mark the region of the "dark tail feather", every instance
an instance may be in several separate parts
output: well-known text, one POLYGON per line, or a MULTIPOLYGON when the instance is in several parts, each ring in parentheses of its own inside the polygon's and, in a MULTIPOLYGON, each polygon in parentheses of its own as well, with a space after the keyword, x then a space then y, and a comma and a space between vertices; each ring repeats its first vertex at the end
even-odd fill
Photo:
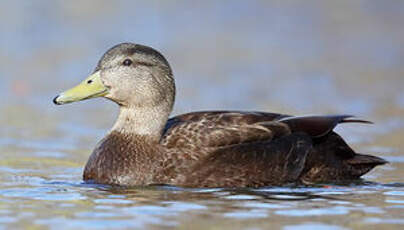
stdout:
POLYGON ((293 132, 304 132, 308 134, 313 137, 320 137, 324 136, 332 131, 338 124, 343 123, 361 123, 372 124, 372 122, 364 120, 358 119, 351 119, 355 117, 351 115, 329 115, 325 116, 312 116, 290 117, 286 117, 279 120, 280 121, 287 124, 293 132))
POLYGON ((379 157, 374 156, 370 155, 360 154, 356 154, 353 158, 346 160, 346 164, 347 163, 353 167, 353 172, 351 173, 355 174, 360 177, 371 170, 376 166, 385 164, 389 162, 379 157))
POLYGON ((355 119, 344 119, 339 122, 340 123, 361 123, 370 124, 374 124, 373 122, 365 120, 355 119))
POLYGON ((348 163, 353 165, 357 165, 364 164, 377 166, 378 165, 382 165, 388 163, 390 163, 389 162, 379 157, 374 156, 370 155, 362 154, 357 153, 353 158, 347 160, 348 163))

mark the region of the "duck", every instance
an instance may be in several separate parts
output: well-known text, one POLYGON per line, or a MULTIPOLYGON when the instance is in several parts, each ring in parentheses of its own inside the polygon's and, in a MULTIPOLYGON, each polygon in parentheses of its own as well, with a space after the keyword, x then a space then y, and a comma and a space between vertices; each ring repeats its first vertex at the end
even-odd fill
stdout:
POLYGON ((96 146, 89 158, 83 173, 83 180, 88 183, 104 184, 115 186, 136 186, 165 185, 194 188, 233 187, 250 187, 255 188, 267 186, 304 185, 327 183, 338 183, 356 180, 377 166, 388 162, 380 157, 355 152, 334 129, 337 125, 344 123, 372 123, 349 115, 325 115, 295 116, 269 112, 224 110, 218 111, 198 111, 179 115, 169 118, 174 105, 176 90, 173 72, 166 58, 157 50, 148 46, 132 43, 121 43, 111 48, 102 56, 93 72, 81 83, 55 97, 52 101, 58 105, 99 97, 103 97, 116 103, 120 109, 118 117, 112 128, 96 146))

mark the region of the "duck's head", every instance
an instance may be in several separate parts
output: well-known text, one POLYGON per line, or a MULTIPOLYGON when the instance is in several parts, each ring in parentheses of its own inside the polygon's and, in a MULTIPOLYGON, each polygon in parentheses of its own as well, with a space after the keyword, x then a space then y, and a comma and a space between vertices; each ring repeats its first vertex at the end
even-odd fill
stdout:
POLYGON ((175 85, 171 69, 167 61, 159 52, 152 48, 146 46, 130 43, 122 43, 111 48, 103 55, 93 73, 77 86, 62 93, 53 99, 54 103, 59 105, 83 100, 98 97, 104 97, 109 99, 124 107, 132 107, 137 108, 146 106, 149 107, 157 106, 162 104, 166 107, 171 110, 174 101, 175 93, 175 85))

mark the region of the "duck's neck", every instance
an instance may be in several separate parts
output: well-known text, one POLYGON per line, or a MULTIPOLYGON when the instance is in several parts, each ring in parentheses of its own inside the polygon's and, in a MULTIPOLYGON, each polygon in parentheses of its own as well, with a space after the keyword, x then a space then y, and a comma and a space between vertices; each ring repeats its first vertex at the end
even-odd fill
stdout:
POLYGON ((162 106, 146 107, 134 107, 122 106, 117 120, 112 129, 111 132, 115 131, 123 134, 143 136, 147 136, 151 140, 155 141, 159 141, 161 137, 163 128, 164 128, 171 110, 165 109, 167 108, 162 106))

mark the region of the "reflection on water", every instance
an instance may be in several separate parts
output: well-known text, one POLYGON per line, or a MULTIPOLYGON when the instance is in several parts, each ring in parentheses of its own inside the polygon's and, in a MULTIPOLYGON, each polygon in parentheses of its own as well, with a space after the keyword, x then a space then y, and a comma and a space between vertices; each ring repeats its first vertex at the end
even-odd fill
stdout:
MULTIPOLYGON (((365 182, 353 185, 326 185, 314 187, 281 187, 254 189, 187 189, 165 186, 130 188, 117 188, 99 185, 84 184, 68 176, 64 178, 56 176, 46 179, 30 176, 16 176, 6 183, 7 179, 3 179, 3 188, 0 192, 2 205, 0 223, 16 227, 26 227, 32 223, 38 226, 57 226, 62 229, 73 228, 91 228, 116 229, 151 226, 169 227, 174 226, 186 226, 204 227, 204 219, 211 218, 214 223, 228 224, 232 221, 240 221, 240 226, 249 226, 249 220, 258 225, 268 226, 275 221, 288 224, 287 230, 299 226, 306 227, 319 225, 319 227, 336 226, 341 224, 337 219, 341 216, 353 226, 360 226, 368 224, 381 224, 387 226, 402 224, 400 217, 404 202, 404 184, 381 184, 365 182), (387 214, 390 218, 381 218, 387 214), (310 220, 307 224, 305 219, 310 220), (38 211, 39 206, 42 211, 38 211)), ((80 172, 70 172, 76 174, 80 172)))
POLYGON ((404 173, 404 92, 404 72, 402 67, 404 34, 402 27, 404 4, 400 1, 285 1, 202 1, 198 2, 180 1, 91 1, 78 3, 74 1, 42 1, 36 4, 25 1, 6 1, 7 7, 0 7, 0 99, 0 229, 145 229, 167 229, 175 227, 181 229, 361 229, 366 228, 403 229, 404 189, 403 179, 404 173), (313 187, 275 187, 256 189, 187 189, 172 187, 122 188, 85 184, 81 180, 82 169, 94 145, 107 132, 117 114, 117 106, 99 99, 56 108, 50 102, 56 93, 77 83, 93 69, 98 59, 107 48, 124 41, 133 41, 153 46, 165 54, 174 70, 178 92, 174 113, 208 109, 231 109, 262 110, 295 114, 328 113, 349 113, 374 121, 375 125, 343 125, 337 129, 358 152, 369 153, 389 160, 390 164, 377 168, 359 181, 349 184, 320 185, 313 187))

